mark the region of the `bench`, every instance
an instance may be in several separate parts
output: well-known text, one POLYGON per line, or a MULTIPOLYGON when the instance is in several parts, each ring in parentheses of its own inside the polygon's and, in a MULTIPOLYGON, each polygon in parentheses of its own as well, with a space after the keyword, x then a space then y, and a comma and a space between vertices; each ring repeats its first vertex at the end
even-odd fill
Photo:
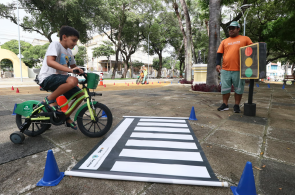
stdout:
POLYGON ((295 75, 285 75, 285 77, 283 81, 284 83, 284 85, 286 85, 286 81, 289 80, 293 81, 292 82, 293 85, 295 81, 295 75))

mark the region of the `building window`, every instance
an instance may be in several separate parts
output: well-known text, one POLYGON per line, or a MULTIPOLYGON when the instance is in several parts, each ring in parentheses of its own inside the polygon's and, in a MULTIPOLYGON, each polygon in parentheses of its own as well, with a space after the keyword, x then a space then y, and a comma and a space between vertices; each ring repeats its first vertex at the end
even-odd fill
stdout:
POLYGON ((277 70, 277 65, 271 65, 271 70, 277 70))

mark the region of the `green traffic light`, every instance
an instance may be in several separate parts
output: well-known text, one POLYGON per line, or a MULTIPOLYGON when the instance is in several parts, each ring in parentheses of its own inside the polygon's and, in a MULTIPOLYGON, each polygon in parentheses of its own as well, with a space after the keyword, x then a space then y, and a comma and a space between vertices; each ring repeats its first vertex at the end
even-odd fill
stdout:
POLYGON ((245 72, 245 74, 247 77, 251 77, 253 73, 253 72, 251 68, 247 68, 245 72))

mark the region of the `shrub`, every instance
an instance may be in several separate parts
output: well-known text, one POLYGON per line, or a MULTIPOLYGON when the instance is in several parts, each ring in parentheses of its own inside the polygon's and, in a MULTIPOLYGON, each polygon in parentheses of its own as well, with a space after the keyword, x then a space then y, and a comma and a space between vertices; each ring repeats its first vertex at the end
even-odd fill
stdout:
POLYGON ((192 81, 188 81, 185 79, 180 80, 180 83, 183 84, 192 84, 193 83, 193 79, 192 81))
MULTIPOLYGON (((192 90, 195 91, 211 92, 221 92, 221 85, 216 85, 218 86, 214 85, 198 84, 194 85, 192 85, 192 90)), ((231 92, 234 92, 234 88, 232 85, 231 90, 231 92)))

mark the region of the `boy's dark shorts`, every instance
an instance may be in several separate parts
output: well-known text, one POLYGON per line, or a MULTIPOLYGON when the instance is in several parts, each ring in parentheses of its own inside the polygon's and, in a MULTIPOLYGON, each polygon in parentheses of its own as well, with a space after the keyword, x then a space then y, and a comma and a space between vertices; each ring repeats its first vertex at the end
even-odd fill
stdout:
MULTIPOLYGON (((54 74, 45 79, 40 85, 43 89, 47 90, 54 91, 61 85, 65 83, 66 83, 66 81, 69 76, 70 75, 66 75, 54 74)), ((63 94, 67 99, 71 99, 69 98, 76 93, 81 90, 78 86, 75 86, 74 88, 63 94)))

